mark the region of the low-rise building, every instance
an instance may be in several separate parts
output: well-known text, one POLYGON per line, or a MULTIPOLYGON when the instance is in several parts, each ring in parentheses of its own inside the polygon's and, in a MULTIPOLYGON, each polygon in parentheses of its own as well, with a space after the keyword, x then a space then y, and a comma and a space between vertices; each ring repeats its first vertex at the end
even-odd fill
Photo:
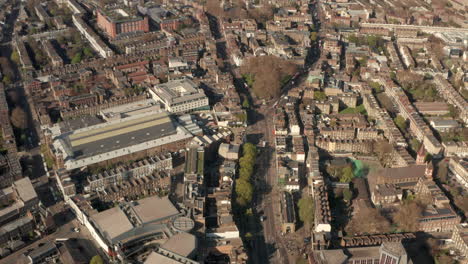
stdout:
POLYGON ((100 173, 89 176, 86 180, 87 182, 84 189, 88 192, 93 192, 97 190, 103 190, 107 187, 111 185, 115 185, 131 178, 141 178, 152 174, 156 171, 168 171, 172 169, 172 157, 170 153, 167 153, 162 155, 150 157, 136 162, 131 163, 127 165, 123 165, 104 171, 100 173))
POLYGON ((354 139, 355 137, 355 128, 349 127, 324 127, 320 129, 320 135, 324 137, 325 138, 335 139, 344 140, 354 139))
POLYGON ((97 164, 106 165, 110 165, 120 161, 124 161, 142 159, 148 156, 154 156, 170 151, 174 152, 184 148, 189 141, 193 138, 193 135, 169 116, 167 112, 147 112, 142 114, 103 123, 63 133, 60 128, 52 127, 53 149, 57 163, 57 167, 69 170, 97 164))
POLYGON ((378 130, 374 128, 357 128, 356 135, 356 139, 361 140, 374 140, 380 138, 378 130))
POLYGON ((167 224, 176 219, 180 214, 169 199, 165 197, 152 196, 141 200, 130 202, 124 202, 113 208, 97 213, 92 214, 89 218, 90 225, 87 225, 90 232, 102 247, 111 255, 116 254, 123 258, 125 254, 125 250, 129 249, 131 245, 145 241, 151 238, 160 239, 166 239, 172 235, 167 224))
POLYGON ((459 123, 455 120, 451 119, 444 120, 446 119, 434 119, 430 121, 430 125, 436 130, 442 132, 447 132, 455 129, 460 127, 459 123))
POLYGON ((181 16, 170 10, 160 7, 155 7, 147 10, 147 13, 149 17, 150 17, 152 21, 159 29, 167 31, 173 31, 178 29, 188 18, 184 16, 181 16))
POLYGON ((463 224, 456 225, 452 232, 452 236, 451 238, 453 242, 454 247, 458 250, 460 255, 463 257, 468 258, 468 224, 466 223, 461 223, 463 224))
POLYGON ((14 182, 11 187, 8 187, 1 190, 0 201, 2 207, 0 210, 0 225, 13 221, 25 215, 29 212, 33 212, 37 210, 39 202, 39 199, 29 178, 26 177, 21 179, 14 182))
POLYGON ((112 50, 100 37, 83 19, 81 15, 82 14, 74 14, 72 18, 74 24, 81 34, 85 36, 85 38, 89 41, 91 45, 98 53, 100 55, 104 58, 107 58, 113 56, 114 52, 112 50))
POLYGON ((468 142, 464 141, 454 142, 456 141, 449 141, 447 142, 443 142, 442 145, 444 149, 444 155, 448 157, 454 157, 452 156, 463 157, 467 157, 468 155, 468 142))
POLYGON ((296 219, 294 201, 292 196, 291 193, 287 192, 283 192, 283 194, 281 198, 281 205, 282 227, 282 232, 285 233, 292 233, 296 231, 296 229, 295 225, 296 219))
POLYGON ((451 173, 455 176, 457 182, 463 186, 467 189, 468 189, 468 161, 465 160, 457 157, 452 157, 454 158, 451 158, 448 164, 448 168, 451 173))
POLYGON ((373 152, 373 148, 374 140, 356 140, 352 139, 348 140, 339 140, 331 139, 320 137, 318 137, 315 142, 318 147, 327 151, 332 152, 344 152, 361 153, 368 154, 373 152))
POLYGON ((447 103, 443 102, 415 102, 414 105, 418 111, 420 113, 424 115, 434 115, 436 116, 445 115, 449 113, 449 107, 447 103))
POLYGON ((402 200, 403 196, 403 192, 401 188, 398 186, 394 184, 390 184, 386 183, 388 184, 379 184, 375 185, 375 189, 371 192, 371 199, 372 201, 376 206, 389 205, 397 203, 402 200))
POLYGON ((432 179, 432 169, 425 165, 413 165, 411 166, 392 168, 386 168, 370 173, 367 178, 372 201, 376 205, 383 206, 399 201, 402 199, 403 190, 413 189, 421 178, 426 179, 432 179))
POLYGON ((460 218, 453 209, 449 205, 441 207, 437 207, 432 205, 430 205, 423 211, 422 216, 419 220, 419 230, 426 232, 449 232, 453 230, 456 225, 460 223, 460 218))
POLYGON ((186 79, 181 80, 174 80, 163 84, 157 85, 149 90, 154 100, 161 102, 165 107, 166 110, 172 113, 184 113, 202 110, 210 110, 208 98, 203 91, 193 81, 186 79))
POLYGON ((365 246, 340 249, 336 249, 320 250, 314 253, 314 263, 321 264, 353 263, 381 263, 404 264, 412 264, 412 261, 401 242, 385 242, 378 246, 367 247, 365 246))
POLYGON ((44 49, 48 56, 51 61, 53 67, 58 67, 65 65, 63 60, 57 52, 54 46, 51 41, 52 40, 45 40, 43 43, 44 49))
POLYGON ((34 220, 32 216, 25 215, 25 216, 19 218, 0 227, 0 244, 4 245, 6 242, 19 238, 24 237, 28 237, 30 233, 34 230, 34 220))
POLYGON ((123 198, 131 200, 154 195, 160 195, 168 193, 171 180, 170 174, 163 171, 159 171, 149 175, 138 178, 132 178, 107 187, 97 195, 101 201, 105 203, 109 203, 123 199, 123 198))

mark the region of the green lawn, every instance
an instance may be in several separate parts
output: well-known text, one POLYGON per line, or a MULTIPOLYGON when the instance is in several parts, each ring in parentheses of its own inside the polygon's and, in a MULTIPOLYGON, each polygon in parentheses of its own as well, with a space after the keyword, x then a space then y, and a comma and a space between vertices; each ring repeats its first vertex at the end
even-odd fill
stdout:
POLYGON ((367 115, 367 112, 363 104, 361 104, 354 108, 349 107, 339 112, 341 114, 353 114, 360 113, 364 115, 367 115))

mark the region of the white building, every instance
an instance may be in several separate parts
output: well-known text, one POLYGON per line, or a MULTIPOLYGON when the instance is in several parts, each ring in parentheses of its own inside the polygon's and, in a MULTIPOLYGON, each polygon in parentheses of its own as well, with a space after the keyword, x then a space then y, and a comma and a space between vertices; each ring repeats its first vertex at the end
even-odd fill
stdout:
POLYGON ((154 100, 161 102, 165 107, 166 110, 172 113, 185 113, 200 110, 210 110, 208 98, 203 91, 194 82, 188 79, 183 79, 181 80, 173 80, 167 83, 157 85, 149 91, 154 100))
POLYGON ((111 48, 104 43, 104 42, 93 30, 82 18, 79 14, 75 14, 72 18, 74 24, 82 35, 88 40, 91 45, 103 58, 107 58, 112 56, 115 54, 114 53, 111 48))
POLYGON ((467 190, 468 188, 468 162, 465 160, 458 158, 451 158, 449 162, 448 167, 450 171, 455 177, 458 183, 465 187, 467 190))

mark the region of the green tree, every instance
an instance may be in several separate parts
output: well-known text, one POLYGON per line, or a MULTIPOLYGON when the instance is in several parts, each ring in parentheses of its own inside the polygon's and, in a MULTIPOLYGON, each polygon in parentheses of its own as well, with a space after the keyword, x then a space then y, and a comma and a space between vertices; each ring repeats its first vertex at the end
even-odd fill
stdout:
POLYGON ((92 51, 89 47, 85 47, 83 50, 83 55, 84 53, 85 57, 89 58, 93 56, 93 52, 92 51))
POLYGON ((253 194, 253 187, 251 183, 247 180, 240 178, 236 181, 236 187, 237 201, 241 206, 245 206, 249 203, 251 202, 253 194))
POLYGON ((351 200, 353 196, 353 195, 352 191, 348 189, 344 189, 343 194, 343 196, 344 200, 349 201, 347 202, 351 201, 351 200))
POLYGON ((400 115, 398 115, 398 116, 394 118, 394 121, 397 126, 401 131, 405 132, 407 128, 406 120, 400 115))
POLYGON ((424 162, 431 162, 433 158, 433 156, 429 153, 427 153, 424 159, 424 162))
POLYGON ((237 113, 239 114, 235 114, 235 117, 241 122, 245 122, 247 121, 247 117, 246 113, 237 113))
POLYGON ((250 104, 247 98, 244 98, 242 105, 242 107, 246 109, 250 108, 250 104))
POLYGON ((310 197, 302 197, 298 202, 299 215, 299 219, 305 224, 310 226, 313 223, 314 219, 314 200, 310 197))
POLYGON ((243 74, 242 76, 244 80, 249 87, 252 87, 254 83, 255 79, 254 80, 254 75, 249 73, 247 74, 243 74))
POLYGON ((415 151, 416 152, 418 151, 421 145, 421 141, 420 143, 417 139, 413 138, 410 142, 410 145, 411 149, 415 151))
POLYGON ((244 165, 245 166, 241 166, 241 168, 239 170, 239 178, 249 180, 253 172, 253 168, 252 166, 244 165))
POLYGON ((12 82, 11 77, 9 75, 5 75, 2 80, 2 82, 6 85, 10 85, 12 82))
POLYGON ((18 52, 17 51, 13 51, 11 54, 10 58, 14 63, 19 64, 20 62, 20 57, 18 52))
POLYGON ((104 262, 101 256, 99 255, 94 255, 89 264, 104 264, 104 262))
POLYGON ((348 42, 357 44, 358 46, 359 42, 359 38, 354 34, 350 35, 348 37, 348 42))
POLYGON ((310 39, 312 43, 315 43, 317 41, 318 37, 317 32, 311 32, 310 35, 310 39))
POLYGON ((249 158, 254 161, 255 157, 257 153, 257 150, 255 145, 251 143, 247 143, 243 145, 243 154, 244 156, 249 158))
POLYGON ((236 182, 236 186, 235 190, 237 195, 237 201, 241 206, 245 206, 251 202, 253 194, 253 186, 251 182, 251 177, 254 171, 254 168, 257 151, 256 146, 251 143, 245 143, 242 148, 243 154, 239 161, 239 178, 236 182))
POLYGON ((448 115, 453 118, 456 118, 458 114, 458 112, 456 108, 451 104, 449 104, 449 113, 448 115))
POLYGON ((380 84, 381 83, 371 81, 370 83, 369 81, 369 85, 374 91, 375 89, 375 93, 379 93, 382 92, 382 88, 380 84))
POLYGON ((351 182, 354 176, 353 170, 352 166, 348 166, 344 168, 343 167, 342 172, 339 178, 339 181, 343 183, 347 183, 351 182))
POLYGON ((310 30, 312 31, 316 31, 317 30, 316 27, 314 23, 313 22, 310 26, 310 30))
POLYGON ((326 100, 327 96, 326 96, 325 92, 321 91, 314 91, 314 98, 317 100, 322 101, 326 100))
POLYGON ((82 59, 82 54, 83 53, 79 52, 77 53, 73 56, 73 57, 71 61, 72 64, 80 63, 82 59))

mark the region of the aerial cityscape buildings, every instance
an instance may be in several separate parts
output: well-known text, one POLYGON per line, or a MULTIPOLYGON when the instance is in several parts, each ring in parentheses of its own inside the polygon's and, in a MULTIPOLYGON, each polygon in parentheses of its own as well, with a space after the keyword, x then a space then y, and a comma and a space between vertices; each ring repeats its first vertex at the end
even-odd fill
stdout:
POLYGON ((0 263, 75 263, 212 264, 216 263, 331 264, 445 264, 468 263, 468 2, 458 0, 28 0, 0 1, 0 263))

